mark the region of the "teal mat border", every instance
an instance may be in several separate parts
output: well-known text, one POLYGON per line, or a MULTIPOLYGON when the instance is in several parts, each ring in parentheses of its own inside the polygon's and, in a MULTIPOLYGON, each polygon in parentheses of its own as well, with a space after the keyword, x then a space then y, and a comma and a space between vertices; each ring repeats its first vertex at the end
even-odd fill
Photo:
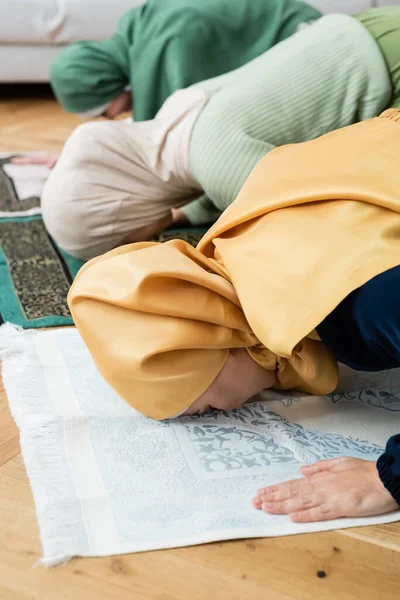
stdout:
MULTIPOLYGON (((0 241, 0 322, 11 322, 25 328, 42 328, 73 325, 72 317, 61 316, 57 315, 49 315, 41 318, 33 319, 27 319, 20 303, 17 291, 10 273, 10 265, 1 245, 1 238, 0 241)), ((54 248, 59 257, 60 265, 67 277, 71 283, 84 262, 76 259, 61 250, 52 242, 54 248)), ((176 229, 165 231, 161 238, 172 239, 176 236, 179 237, 183 234, 193 234, 199 236, 205 234, 206 228, 176 229)), ((39 221, 43 222, 40 215, 26 217, 14 217, 0 218, 0 225, 5 222, 24 222, 39 221)))

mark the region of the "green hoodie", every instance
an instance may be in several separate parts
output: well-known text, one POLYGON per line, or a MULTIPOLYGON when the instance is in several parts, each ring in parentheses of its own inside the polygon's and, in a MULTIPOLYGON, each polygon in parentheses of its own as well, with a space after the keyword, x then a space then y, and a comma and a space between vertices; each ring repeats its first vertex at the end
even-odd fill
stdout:
POLYGON ((392 85, 393 92, 390 107, 400 107, 400 5, 370 9, 359 13, 354 17, 362 23, 373 37, 381 51, 387 66, 392 85))
POLYGON ((301 23, 313 21, 321 16, 319 11, 299 0, 149 0, 145 4, 126 13, 119 22, 116 32, 111 38, 98 42, 83 41, 73 44, 62 51, 53 63, 50 70, 51 81, 56 97, 67 111, 81 113, 105 104, 119 95, 127 85, 131 86, 133 95, 134 117, 136 121, 152 119, 168 96, 177 90, 236 69, 262 54, 274 45, 294 34, 301 23))

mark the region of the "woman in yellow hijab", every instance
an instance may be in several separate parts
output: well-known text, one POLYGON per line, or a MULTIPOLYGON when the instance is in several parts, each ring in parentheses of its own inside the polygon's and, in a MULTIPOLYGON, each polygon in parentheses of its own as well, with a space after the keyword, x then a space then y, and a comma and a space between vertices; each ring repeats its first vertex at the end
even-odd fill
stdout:
MULTIPOLYGON (((378 370, 400 366, 400 111, 391 109, 379 117, 348 127, 306 143, 284 146, 269 153, 255 168, 236 199, 195 249, 180 240, 164 244, 142 243, 121 247, 89 262, 82 268, 70 291, 69 304, 77 326, 101 374, 131 406, 154 419, 163 419, 207 409, 239 406, 264 387, 299 390, 316 394, 327 394, 337 387, 337 360, 359 369, 378 370)), ((305 479, 260 491, 253 503, 269 512, 290 514, 294 520, 316 520, 346 516, 363 516, 391 511, 400 503, 400 436, 394 436, 377 465, 356 459, 341 459, 305 468, 305 479)))

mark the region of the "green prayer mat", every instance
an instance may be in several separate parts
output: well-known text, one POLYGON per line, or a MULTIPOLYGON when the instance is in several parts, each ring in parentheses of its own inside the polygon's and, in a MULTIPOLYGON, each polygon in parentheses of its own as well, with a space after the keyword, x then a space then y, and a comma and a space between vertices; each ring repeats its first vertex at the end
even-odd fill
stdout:
MULTIPOLYGON (((10 157, 0 157, 0 323, 9 321, 24 328, 34 328, 73 325, 66 299, 69 288, 83 261, 77 260, 60 250, 53 241, 47 232, 40 214, 34 214, 39 211, 40 201, 39 197, 29 196, 21 200, 14 181, 9 176, 4 169, 10 157)), ((169 230, 160 235, 159 242, 177 238, 185 240, 195 246, 204 233, 206 229, 189 229, 169 230)))

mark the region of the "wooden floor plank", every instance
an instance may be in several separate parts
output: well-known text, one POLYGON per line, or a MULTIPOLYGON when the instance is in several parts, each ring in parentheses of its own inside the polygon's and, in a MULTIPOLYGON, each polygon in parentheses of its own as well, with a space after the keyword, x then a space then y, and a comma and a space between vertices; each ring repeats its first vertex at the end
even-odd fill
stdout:
POLYGON ((364 527, 352 528, 340 531, 341 535, 350 537, 373 544, 377 547, 379 546, 400 552, 400 522, 396 522, 383 525, 379 525, 364 527))
POLYGON ((3 574, 1 585, 6 589, 17 589, 25 595, 32 584, 38 592, 37 598, 50 599, 60 585, 72 595, 77 593, 76 586, 82 586, 79 598, 109 598, 109 591, 117 588, 122 599, 135 592, 135 598, 167 598, 201 600, 221 589, 220 597, 235 600, 259 598, 266 595, 268 599, 294 600, 306 598, 318 598, 352 600, 363 596, 372 599, 395 597, 400 590, 400 553, 391 549, 376 547, 373 543, 341 536, 339 531, 278 538, 219 543, 187 548, 97 559, 76 559, 60 569, 31 569, 41 555, 30 489, 23 469, 21 457, 17 456, 2 467, 0 481, 0 562, 3 574), (18 574, 17 588, 11 587, 18 574))
POLYGON ((0 371, 0 467, 9 460, 18 454, 20 450, 19 443, 19 433, 10 412, 6 395, 1 378, 1 368, 0 371))
POLYGON ((66 113, 51 99, 38 99, 33 101, 17 99, 0 102, 0 151, 15 150, 60 150, 64 142, 76 126, 82 122, 77 116, 66 113))

